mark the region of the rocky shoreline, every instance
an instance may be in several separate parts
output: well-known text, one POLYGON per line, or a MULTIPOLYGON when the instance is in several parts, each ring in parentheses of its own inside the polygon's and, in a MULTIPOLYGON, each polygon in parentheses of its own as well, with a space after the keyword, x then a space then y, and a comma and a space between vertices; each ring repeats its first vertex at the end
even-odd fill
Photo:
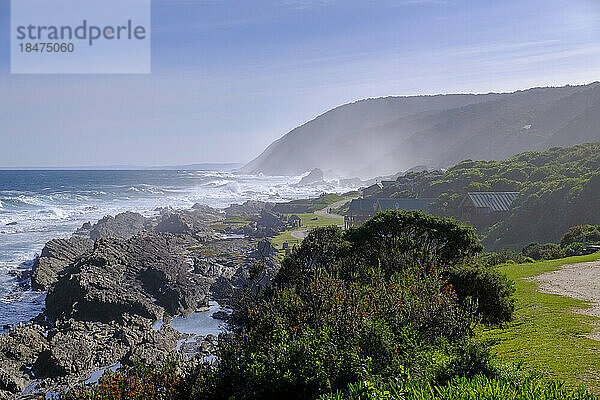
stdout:
MULTIPOLYGON (((22 274, 21 279, 35 289, 47 292, 44 311, 31 321, 11 328, 9 332, 0 336, 0 399, 33 398, 38 394, 61 391, 84 381, 97 371, 112 366, 127 368, 140 361, 156 366, 176 356, 182 361, 209 356, 217 341, 216 336, 196 337, 181 333, 169 325, 175 316, 186 317, 198 311, 205 311, 213 300, 228 306, 237 290, 249 280, 249 268, 259 262, 265 265, 265 272, 260 284, 267 285, 277 268, 275 252, 269 242, 261 239, 285 229, 285 219, 271 212, 272 203, 248 202, 241 205, 234 205, 222 211, 198 204, 187 210, 158 209, 156 217, 148 218, 132 211, 103 218, 94 224, 86 223, 68 239, 55 239, 48 242, 31 269, 22 274), (245 223, 222 226, 226 217, 245 217, 245 223), (223 232, 236 235, 234 239, 224 238, 223 232)), ((227 319, 227 313, 218 312, 213 317, 227 319)))

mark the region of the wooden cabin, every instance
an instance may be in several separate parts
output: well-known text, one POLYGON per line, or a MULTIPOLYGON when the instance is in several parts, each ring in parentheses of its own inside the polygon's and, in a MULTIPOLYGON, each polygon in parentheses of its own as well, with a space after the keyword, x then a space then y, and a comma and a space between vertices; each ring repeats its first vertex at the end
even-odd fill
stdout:
POLYGON ((477 226, 486 226, 494 224, 503 218, 509 211, 512 207, 513 202, 518 198, 520 192, 469 192, 462 201, 459 206, 459 212, 461 220, 477 226))

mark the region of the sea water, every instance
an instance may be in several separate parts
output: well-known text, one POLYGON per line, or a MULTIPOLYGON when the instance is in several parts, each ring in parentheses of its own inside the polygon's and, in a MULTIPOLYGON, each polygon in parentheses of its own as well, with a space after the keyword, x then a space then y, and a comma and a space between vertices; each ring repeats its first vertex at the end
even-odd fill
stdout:
POLYGON ((103 217, 125 211, 136 211, 148 216, 155 214, 158 207, 188 208, 197 203, 219 208, 249 200, 271 201, 275 202, 317 196, 322 192, 351 190, 330 185, 303 187, 294 186, 301 177, 273 177, 240 175, 229 172, 197 171, 0 171, 0 332, 4 325, 27 321, 41 312, 46 294, 29 290, 26 282, 19 282, 15 275, 18 271, 31 269, 32 261, 41 251, 45 243, 52 238, 67 238, 86 221, 94 222, 103 217))

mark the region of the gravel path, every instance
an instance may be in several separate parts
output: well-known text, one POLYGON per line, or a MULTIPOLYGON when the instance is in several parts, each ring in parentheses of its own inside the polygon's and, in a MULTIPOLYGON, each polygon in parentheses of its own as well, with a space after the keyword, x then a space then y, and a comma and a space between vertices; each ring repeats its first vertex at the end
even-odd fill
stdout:
MULTIPOLYGON (((315 212, 315 214, 322 217, 326 217, 338 220, 339 221, 344 221, 344 217, 336 214, 332 214, 327 211, 330 209, 335 209, 340 207, 345 204, 352 200, 342 200, 332 204, 321 210, 315 212)), ((302 240, 307 236, 309 229, 301 230, 291 232, 291 236, 297 239, 302 240)), ((343 228, 343 223, 337 225, 343 228)))
POLYGON ((323 217, 327 217, 335 219, 342 221, 344 220, 344 217, 336 214, 332 214, 327 211, 330 209, 335 209, 340 207, 351 201, 352 200, 341 200, 330 205, 321 210, 315 212, 315 214, 323 217))
POLYGON ((533 278, 536 281, 540 282, 540 291, 544 293, 556 294, 587 301, 594 303, 592 307, 584 310, 584 314, 600 317, 600 261, 589 262, 567 265, 563 266, 560 270, 549 272, 533 278))
MULTIPOLYGON (((540 283, 539 290, 544 293, 555 294, 591 302, 591 307, 575 311, 579 313, 596 317, 600 317, 600 261, 594 261, 567 265, 563 266, 560 270, 545 273, 531 279, 540 283)), ((596 340, 600 340, 600 330, 596 328, 596 331, 587 337, 596 340)))
POLYGON ((297 239, 302 240, 307 236, 308 232, 308 230, 304 230, 295 231, 291 232, 291 236, 297 239))

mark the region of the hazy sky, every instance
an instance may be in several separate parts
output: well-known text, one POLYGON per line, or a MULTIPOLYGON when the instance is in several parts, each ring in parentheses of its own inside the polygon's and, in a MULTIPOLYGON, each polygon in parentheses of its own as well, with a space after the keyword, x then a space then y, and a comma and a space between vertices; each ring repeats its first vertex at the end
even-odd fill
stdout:
POLYGON ((201 162, 246 162, 260 153, 270 142, 302 123, 337 105, 368 97, 459 92, 506 91, 537 86, 586 83, 600 79, 600 0, 317 0, 154 0, 152 12, 152 75, 10 75, 8 51, 10 17, 8 0, 0 0, 0 166, 52 166, 125 164, 148 165, 183 164, 201 162))

